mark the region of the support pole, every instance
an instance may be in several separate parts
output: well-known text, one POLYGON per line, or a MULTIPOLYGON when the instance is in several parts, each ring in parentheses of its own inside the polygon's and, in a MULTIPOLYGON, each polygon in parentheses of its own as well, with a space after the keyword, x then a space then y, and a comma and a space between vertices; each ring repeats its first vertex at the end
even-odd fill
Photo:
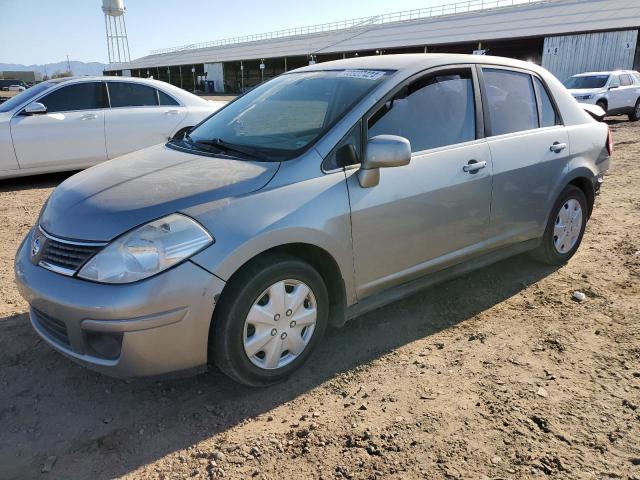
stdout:
POLYGON ((107 16, 105 13, 105 27, 107 44, 108 54, 109 63, 111 64, 112 62, 112 55, 110 45, 110 37, 109 33, 107 16))

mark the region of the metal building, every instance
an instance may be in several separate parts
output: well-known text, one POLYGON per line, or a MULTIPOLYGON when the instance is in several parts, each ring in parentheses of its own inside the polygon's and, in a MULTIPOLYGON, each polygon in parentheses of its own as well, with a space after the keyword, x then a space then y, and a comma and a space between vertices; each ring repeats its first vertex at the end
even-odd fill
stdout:
POLYGON ((470 0, 458 3, 356 19, 157 50, 144 57, 129 62, 110 65, 105 73, 146 77, 152 76, 189 90, 205 90, 219 92, 238 92, 286 71, 315 62, 365 55, 424 52, 483 53, 527 60, 545 66, 562 80, 576 73, 593 70, 638 68, 640 61, 638 30, 640 26, 640 1, 620 0, 470 0))

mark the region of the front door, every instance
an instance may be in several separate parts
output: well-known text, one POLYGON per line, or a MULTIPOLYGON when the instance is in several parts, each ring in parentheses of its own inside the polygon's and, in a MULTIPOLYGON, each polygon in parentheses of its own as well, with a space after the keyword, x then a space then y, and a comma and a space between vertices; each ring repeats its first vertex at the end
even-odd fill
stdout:
POLYGON ((106 115, 105 125, 107 152, 110 159, 159 143, 165 143, 185 116, 187 111, 173 99, 167 95, 150 86, 132 82, 115 82, 109 81, 108 86, 111 108, 106 115))
POLYGON ((469 67, 443 69, 427 74, 411 82, 386 101, 366 122, 367 138, 384 134, 400 135, 410 141, 413 153, 410 164, 405 167, 382 169, 378 186, 361 188, 354 169, 347 171, 352 220, 352 231, 357 295, 359 299, 389 287, 400 284, 467 258, 478 251, 488 235, 491 194, 491 159, 488 146, 481 133, 481 114, 478 110, 477 83, 473 69, 469 67))
POLYGON ((84 82, 64 85, 36 101, 45 105, 48 111, 44 114, 28 115, 18 114, 11 119, 11 134, 18 162, 21 169, 54 167, 67 168, 82 168, 106 160, 105 138, 104 134, 105 110, 107 103, 105 87, 103 82, 84 82))

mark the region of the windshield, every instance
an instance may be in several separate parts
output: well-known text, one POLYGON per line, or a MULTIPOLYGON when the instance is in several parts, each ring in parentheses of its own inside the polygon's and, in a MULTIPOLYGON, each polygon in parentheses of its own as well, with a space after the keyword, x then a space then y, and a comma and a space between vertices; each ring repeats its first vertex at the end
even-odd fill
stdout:
POLYGON ((48 82, 44 82, 29 88, 1 104, 0 105, 0 112, 7 112, 12 110, 22 104, 30 100, 54 85, 54 83, 48 82))
POLYGON ((215 114, 187 135, 182 142, 191 147, 207 151, 219 151, 231 154, 241 154, 268 161, 279 161, 294 158, 319 138, 368 93, 378 85, 392 72, 376 70, 343 70, 339 71, 318 71, 284 74, 255 88, 215 114))
POLYGON ((568 79, 565 83, 565 87, 569 89, 588 89, 603 88, 606 84, 609 78, 609 75, 594 75, 592 76, 575 76, 568 79))

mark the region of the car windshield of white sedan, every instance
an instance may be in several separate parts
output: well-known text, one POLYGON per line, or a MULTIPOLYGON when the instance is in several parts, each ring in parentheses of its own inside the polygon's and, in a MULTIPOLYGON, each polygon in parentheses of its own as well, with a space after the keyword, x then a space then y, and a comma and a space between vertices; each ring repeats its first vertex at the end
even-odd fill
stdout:
POLYGON ((366 95, 393 72, 380 70, 341 70, 337 71, 318 71, 284 74, 257 87, 218 112, 188 134, 183 141, 186 145, 199 150, 232 155, 247 156, 266 161, 279 161, 294 158, 318 139, 366 95))
POLYGON ((592 76, 577 76, 569 78, 565 83, 565 87, 568 89, 588 89, 603 88, 606 84, 609 78, 609 75, 594 75, 592 76))
POLYGON ((6 112, 10 111, 24 103, 27 102, 54 85, 53 83, 48 82, 44 82, 29 88, 1 104, 0 105, 0 112, 6 112))

